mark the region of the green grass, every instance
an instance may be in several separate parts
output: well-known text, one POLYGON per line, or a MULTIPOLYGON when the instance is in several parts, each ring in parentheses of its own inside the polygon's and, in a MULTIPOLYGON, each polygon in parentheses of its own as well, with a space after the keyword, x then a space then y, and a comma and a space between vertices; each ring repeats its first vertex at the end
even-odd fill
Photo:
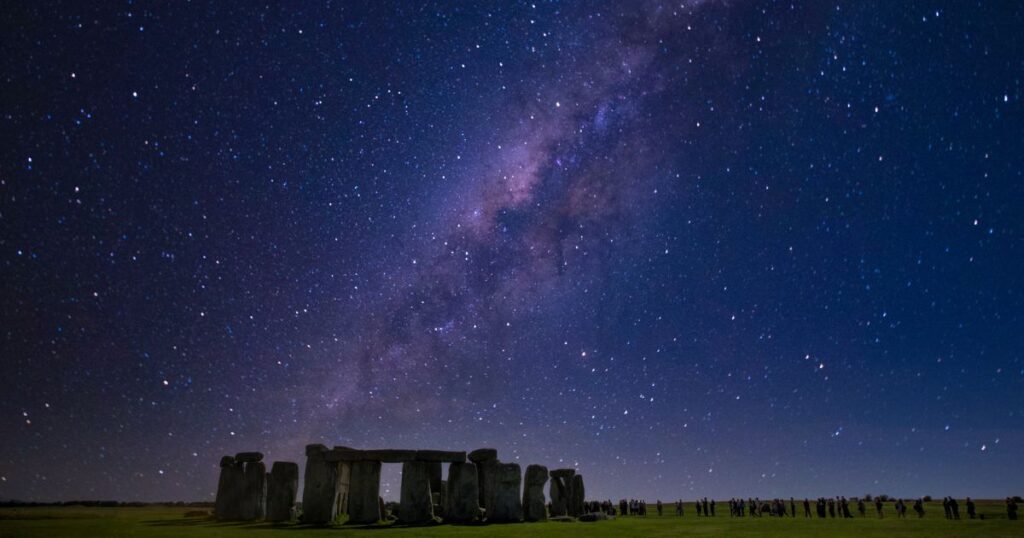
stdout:
POLYGON ((911 512, 905 521, 892 517, 891 502, 887 507, 887 518, 880 520, 872 516, 847 520, 761 517, 739 519, 720 516, 712 519, 695 517, 690 504, 686 505, 687 515, 681 519, 669 514, 673 508, 666 504, 666 516, 628 517, 597 523, 531 523, 483 526, 390 527, 383 525, 371 529, 339 526, 326 529, 289 525, 222 523, 202 518, 185 518, 185 512, 196 509, 172 507, 120 508, 44 507, 0 509, 0 537, 81 537, 88 538, 113 537, 226 537, 289 538, 339 536, 389 537, 450 536, 527 536, 531 538, 583 536, 608 537, 677 537, 681 536, 778 537, 792 538, 830 536, 857 538, 880 537, 950 537, 1019 538, 1024 535, 1024 521, 1007 521, 1002 502, 978 502, 979 513, 985 514, 986 520, 946 521, 940 504, 931 503, 926 506, 926 517, 918 520, 911 512))

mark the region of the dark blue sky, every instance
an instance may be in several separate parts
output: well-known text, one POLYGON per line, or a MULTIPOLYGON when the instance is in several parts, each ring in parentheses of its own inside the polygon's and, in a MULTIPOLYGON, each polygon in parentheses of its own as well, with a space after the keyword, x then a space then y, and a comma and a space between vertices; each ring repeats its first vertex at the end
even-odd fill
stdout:
MULTIPOLYGON (((304 444, 459 449, 494 446, 503 460, 580 468, 593 497, 802 496, 864 494, 1005 496, 1024 484, 1024 340, 1022 279, 1024 9, 1014 2, 855 2, 681 0, 535 3, 339 2, 272 7, 235 3, 14 3, 0 14, 0 276, 0 499, 212 499, 220 455, 249 449, 301 463, 304 444)), ((386 474, 385 495, 397 495, 394 469, 386 474)))

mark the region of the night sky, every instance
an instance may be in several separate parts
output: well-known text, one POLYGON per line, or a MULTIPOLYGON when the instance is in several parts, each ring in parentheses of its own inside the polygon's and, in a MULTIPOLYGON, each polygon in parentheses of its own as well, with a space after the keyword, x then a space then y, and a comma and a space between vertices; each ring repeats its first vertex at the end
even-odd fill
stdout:
MULTIPOLYGON (((250 449, 303 464, 306 443, 375 448, 498 449, 502 460, 579 468, 593 498, 864 495, 996 497, 1022 493, 1024 441, 1024 7, 1015 1, 816 1, 718 0, 537 2, 334 2, 277 7, 245 2, 5 2, 0 41, 0 499, 213 500, 220 456, 250 449)), ((386 466, 384 495, 396 498, 398 466, 386 466)))

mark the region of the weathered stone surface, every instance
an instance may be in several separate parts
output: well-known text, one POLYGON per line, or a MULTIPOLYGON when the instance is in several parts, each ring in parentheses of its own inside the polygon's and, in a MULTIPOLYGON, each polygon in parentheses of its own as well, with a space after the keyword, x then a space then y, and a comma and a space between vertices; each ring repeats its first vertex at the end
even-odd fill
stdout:
POLYGON ((545 466, 537 465, 529 465, 526 469, 524 480, 523 495, 523 505, 524 519, 527 521, 543 521, 547 519, 544 491, 543 491, 549 475, 548 470, 545 466))
POLYGON ((492 448, 480 448, 472 451, 468 455, 469 460, 474 463, 478 463, 489 460, 497 460, 497 450, 492 448))
POLYGON ((486 459, 476 463, 478 478, 479 502, 481 507, 488 515, 492 511, 495 487, 495 469, 499 462, 495 459, 486 459))
POLYGON ((247 521, 262 519, 265 515, 265 508, 267 488, 266 466, 262 461, 244 463, 244 490, 239 506, 239 519, 247 521))
POLYGON ((235 455, 235 461, 245 463, 256 462, 261 462, 264 456, 261 452, 241 452, 235 455))
POLYGON ((220 467, 227 467, 235 464, 235 459, 233 456, 229 456, 225 455, 227 456, 223 456, 220 462, 220 467))
POLYGON ((398 518, 402 523, 424 523, 434 518, 430 484, 430 462, 408 461, 403 464, 399 511, 398 518))
POLYGON ((267 499, 266 520, 273 522, 284 522, 291 520, 291 511, 294 506, 298 490, 299 468, 297 463, 278 461, 273 463, 267 487, 267 499))
POLYGON ((443 463, 441 462, 466 462, 466 451, 450 451, 428 450, 417 450, 415 453, 415 460, 422 461, 443 463))
POLYGON ((334 463, 360 461, 365 460, 370 458, 364 457, 364 451, 341 447, 336 447, 326 451, 323 456, 325 461, 334 463))
POLYGON ((552 518, 566 516, 568 515, 568 500, 567 491, 564 478, 551 474, 549 491, 551 504, 550 515, 552 518))
POLYGON ((477 466, 472 463, 452 463, 449 467, 447 486, 447 506, 445 516, 447 521, 462 523, 474 521, 479 515, 480 507, 479 502, 477 466))
POLYGON ((235 463, 233 457, 225 456, 221 462, 222 466, 219 478, 214 512, 217 519, 222 520, 236 520, 240 518, 240 504, 244 496, 245 486, 244 465, 240 463, 235 463), (227 458, 231 458, 231 464, 224 465, 227 458))
POLYGON ((384 463, 403 463, 409 461, 416 460, 417 450, 389 449, 377 449, 375 450, 366 450, 362 451, 364 455, 364 459, 380 461, 384 463))
POLYGON ((305 446, 306 456, 308 457, 314 454, 328 451, 327 447, 322 444, 310 444, 305 446))
POLYGON ((349 523, 358 524, 368 524, 375 523, 383 517, 379 495, 380 487, 381 461, 358 461, 351 463, 351 475, 348 502, 349 523))
POLYGON ((342 475, 342 467, 347 464, 326 461, 325 456, 328 451, 323 445, 309 445, 307 449, 307 460, 304 477, 302 521, 309 524, 328 524, 334 521, 338 516, 341 497, 348 492, 343 490, 342 475))
POLYGON ((566 478, 570 478, 576 474, 576 470, 571 468, 567 469, 555 469, 550 471, 550 477, 566 478))
POLYGON ((585 513, 585 509, 584 505, 585 501, 585 492, 583 479, 582 475, 577 474, 572 477, 572 485, 570 489, 570 506, 569 511, 571 516, 578 517, 585 513))
POLYGON ((590 513, 581 514, 577 519, 582 522, 587 522, 604 521, 610 519, 605 513, 598 512, 594 512, 590 513))
POLYGON ((518 522, 522 520, 521 486, 522 478, 520 465, 516 463, 499 463, 495 465, 493 507, 488 512, 488 522, 518 522))

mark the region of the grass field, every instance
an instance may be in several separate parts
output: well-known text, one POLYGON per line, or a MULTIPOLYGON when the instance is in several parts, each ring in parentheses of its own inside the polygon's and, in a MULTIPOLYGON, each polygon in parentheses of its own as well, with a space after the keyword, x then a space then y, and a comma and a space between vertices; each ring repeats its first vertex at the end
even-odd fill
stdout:
POLYGON ((986 520, 947 521, 940 504, 929 503, 924 520, 911 517, 903 521, 891 516, 891 503, 885 519, 870 517, 847 520, 761 517, 738 519, 720 516, 716 518, 696 518, 687 504, 687 515, 682 518, 671 516, 623 517, 610 521, 590 523, 529 523, 506 525, 478 526, 391 527, 383 525, 366 528, 340 526, 321 528, 287 525, 220 523, 207 518, 185 517, 185 512, 196 509, 171 507, 121 508, 45 507, 0 509, 0 537, 87 537, 225 537, 292 538, 338 536, 406 537, 477 536, 481 537, 526 536, 532 538, 586 536, 605 537, 677 537, 682 536, 779 537, 793 538, 830 536, 858 538, 877 537, 949 537, 1024 538, 1024 521, 1008 521, 1002 502, 979 502, 977 507, 986 520))

